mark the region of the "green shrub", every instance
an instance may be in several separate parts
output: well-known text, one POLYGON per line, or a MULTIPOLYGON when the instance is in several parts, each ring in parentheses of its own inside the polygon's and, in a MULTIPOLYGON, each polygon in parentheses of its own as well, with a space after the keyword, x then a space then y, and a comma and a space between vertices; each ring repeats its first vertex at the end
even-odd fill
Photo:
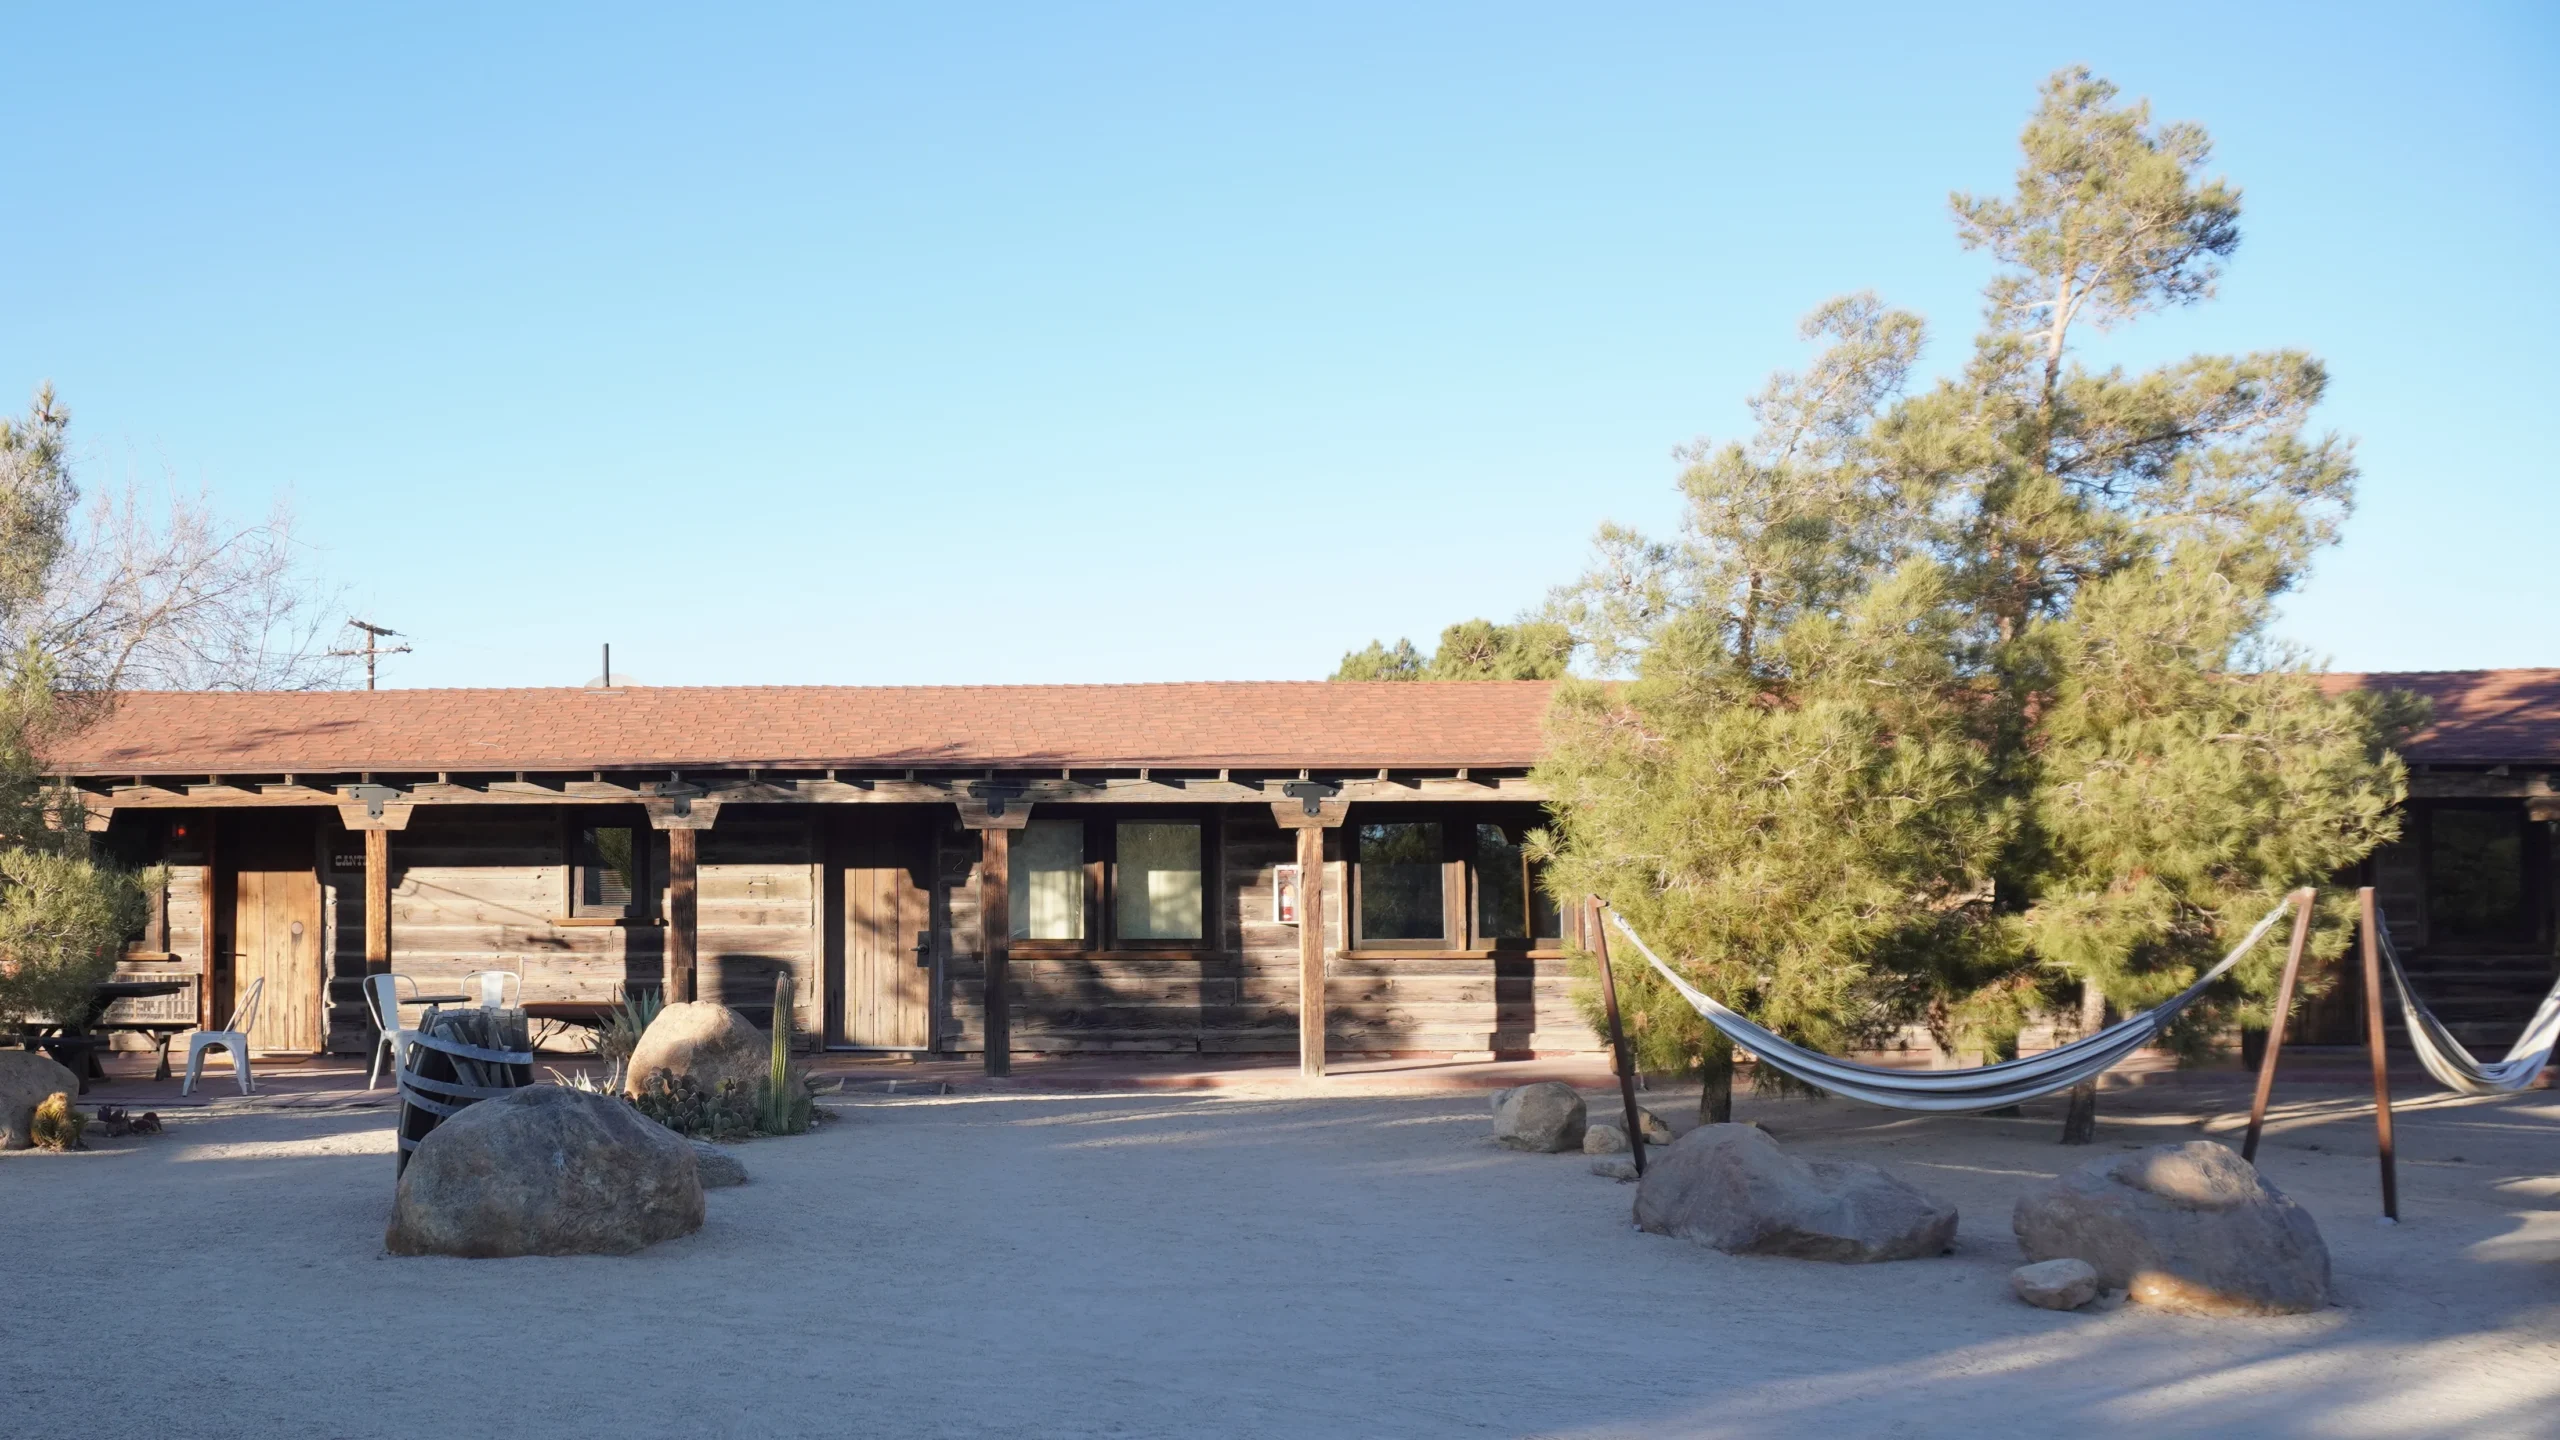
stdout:
POLYGON ((142 922, 145 889, 159 884, 166 871, 127 872, 74 855, 11 847, 0 851, 0 1020, 74 1022, 89 1005, 95 985, 114 974, 123 937, 142 922))

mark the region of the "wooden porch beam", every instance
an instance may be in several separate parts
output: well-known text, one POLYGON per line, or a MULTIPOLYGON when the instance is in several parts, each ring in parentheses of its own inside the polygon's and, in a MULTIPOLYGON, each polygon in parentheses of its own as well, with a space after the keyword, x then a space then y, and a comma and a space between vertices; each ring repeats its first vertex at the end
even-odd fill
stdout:
POLYGON ((365 930, 365 970, 367 975, 385 974, 390 970, 391 948, 389 828, 365 830, 365 883, 364 898, 365 930))
POLYGON ((981 834, 981 859, 978 871, 979 949, 983 971, 983 1057, 985 1073, 993 1078, 1010 1074, 1010 839, 1012 833, 1028 824, 1031 807, 1017 799, 1002 799, 963 799, 957 802, 963 827, 981 834))
POLYGON ((696 796, 688 790, 647 795, 642 801, 652 828, 667 833, 669 845, 668 910, 663 952, 662 996, 667 1003, 684 1003, 696 999, 698 952, 698 837, 702 831, 715 827, 720 802, 696 796))
POLYGON ((693 1001, 698 949, 697 889, 699 829, 669 829, 669 887, 668 920, 664 949, 663 999, 669 1004, 693 1001))
MULTIPOLYGON (((692 805, 715 807, 722 802, 814 805, 949 804, 970 799, 965 778, 905 778, 847 773, 838 778, 731 780, 706 778, 692 805)), ((1272 786, 1225 778, 1061 779, 1054 770, 1019 780, 1022 804, 1242 804, 1276 800, 1272 786)), ((450 779, 403 785, 400 806, 574 805, 660 801, 646 781, 594 781, 589 774, 537 776, 529 771, 527 780, 498 779, 475 785, 450 779)), ((102 793, 96 780, 79 781, 94 810, 200 808, 280 808, 343 802, 343 794, 302 786, 185 783, 133 784, 120 781, 102 793)), ((1487 777, 1479 770, 1467 777, 1342 778, 1341 799, 1385 805, 1440 802, 1542 802, 1545 790, 1523 776, 1487 777)))
POLYGON ((1289 799, 1272 805, 1275 822, 1282 828, 1296 831, 1299 880, 1298 934, 1300 967, 1299 1047, 1302 1079, 1322 1079, 1326 1072, 1327 1030, 1326 879, 1324 838, 1328 830, 1342 825, 1350 803, 1342 798, 1289 799))

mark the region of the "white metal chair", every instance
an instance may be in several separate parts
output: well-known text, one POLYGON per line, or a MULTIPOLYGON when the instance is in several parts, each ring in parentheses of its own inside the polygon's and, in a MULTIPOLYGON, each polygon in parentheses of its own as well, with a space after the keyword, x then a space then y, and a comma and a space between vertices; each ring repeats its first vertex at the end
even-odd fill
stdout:
POLYGON ((232 1058, 240 1091, 245 1095, 255 1093, 250 1065, 248 1033, 255 1025, 265 982, 263 975, 255 981, 232 1017, 233 1029, 216 1031, 200 1030, 191 1034, 181 1095, 189 1095, 199 1081, 205 1052, 217 1046, 226 1049, 232 1058))
POLYGON ((472 973, 465 978, 465 993, 476 993, 480 1007, 484 1009, 510 1008, 521 1003, 522 980, 519 973, 505 970, 485 970, 472 973))
POLYGON ((417 983, 410 977, 392 972, 367 976, 364 981, 367 1005, 379 1032, 368 1082, 368 1090, 377 1088, 387 1060, 395 1070, 401 1060, 401 1050, 412 1032, 401 1025, 400 1005, 418 1003, 414 998, 404 999, 399 990, 406 984, 413 998, 418 991, 417 983))

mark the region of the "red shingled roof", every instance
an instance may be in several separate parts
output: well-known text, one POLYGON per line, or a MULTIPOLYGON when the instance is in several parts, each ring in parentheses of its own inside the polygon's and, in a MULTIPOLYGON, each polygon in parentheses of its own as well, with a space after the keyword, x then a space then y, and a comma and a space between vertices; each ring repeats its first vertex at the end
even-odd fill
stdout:
MULTIPOLYGON (((1215 682, 1139 685, 403 690, 317 693, 139 692, 119 696, 108 715, 52 748, 48 768, 75 775, 566 770, 632 768, 814 767, 1523 768, 1536 760, 1551 685, 1535 682, 1439 683, 1215 682)), ((2560 668, 2326 675, 2326 688, 2408 689, 2434 702, 2433 721, 2403 749, 2413 762, 2560 764, 2560 668)))
POLYGON ((2560 762, 2560 668, 2527 668, 2471 671, 2436 671, 2324 675, 2323 686, 2334 692, 2352 689, 2409 691, 2427 698, 2433 705, 2430 723, 2401 748, 2405 758, 2422 763, 2479 764, 2560 762))
POLYGON ((51 748, 47 768, 75 775, 565 770, 629 767, 874 767, 1517 768, 1535 761, 1551 686, 1542 682, 1406 683, 1267 682, 1032 686, 381 690, 313 693, 139 692, 119 696, 108 714, 51 748))

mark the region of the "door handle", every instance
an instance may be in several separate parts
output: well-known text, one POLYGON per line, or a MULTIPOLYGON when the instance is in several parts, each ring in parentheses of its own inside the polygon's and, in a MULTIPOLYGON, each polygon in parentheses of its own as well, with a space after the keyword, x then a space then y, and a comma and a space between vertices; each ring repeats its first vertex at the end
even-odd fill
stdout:
POLYGON ((931 931, 918 931, 915 943, 911 948, 916 956, 916 964, 918 968, 930 968, 932 961, 931 931))

